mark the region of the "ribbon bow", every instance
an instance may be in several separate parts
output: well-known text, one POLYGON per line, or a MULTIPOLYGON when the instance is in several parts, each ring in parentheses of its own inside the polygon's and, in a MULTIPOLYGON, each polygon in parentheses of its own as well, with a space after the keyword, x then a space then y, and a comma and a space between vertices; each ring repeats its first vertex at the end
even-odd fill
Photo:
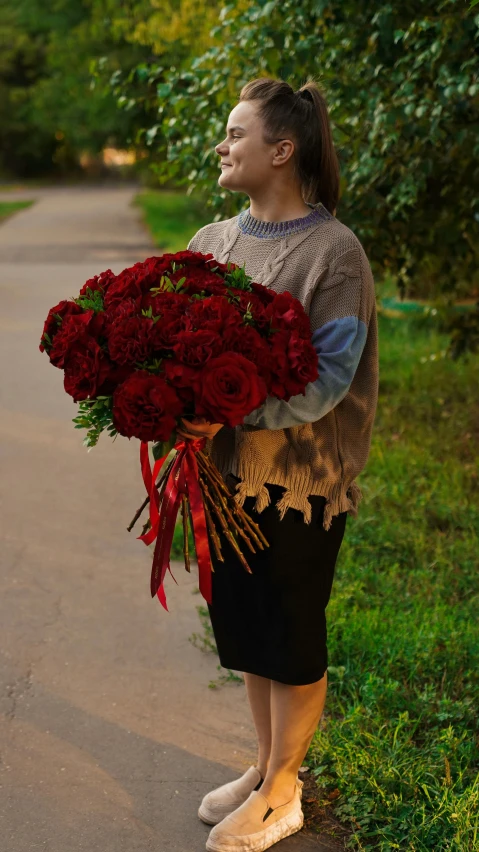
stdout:
POLYGON ((152 597, 157 595, 163 607, 168 611, 164 586, 164 579, 167 568, 176 582, 170 568, 170 553, 177 516, 183 495, 187 496, 190 506, 196 553, 198 563, 200 592, 208 603, 212 602, 211 560, 208 541, 206 520, 202 495, 199 483, 198 465, 195 454, 205 446, 206 438, 191 440, 178 439, 174 447, 177 453, 169 472, 161 503, 156 481, 158 475, 169 453, 157 460, 151 470, 147 442, 140 442, 140 459, 143 480, 150 499, 149 506, 151 528, 143 535, 136 537, 147 545, 157 539, 153 559, 150 587, 152 597))

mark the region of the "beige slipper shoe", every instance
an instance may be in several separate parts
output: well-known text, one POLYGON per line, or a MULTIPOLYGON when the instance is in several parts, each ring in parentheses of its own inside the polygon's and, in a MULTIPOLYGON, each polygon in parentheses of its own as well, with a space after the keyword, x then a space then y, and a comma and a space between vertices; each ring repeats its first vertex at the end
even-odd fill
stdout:
POLYGON ((245 802, 212 829, 206 843, 207 852, 262 852, 286 837, 300 830, 304 822, 304 816, 301 806, 301 797, 303 782, 297 780, 292 800, 276 808, 271 808, 267 799, 260 791, 253 791, 245 802))
POLYGON ((225 784, 205 795, 198 810, 198 815, 202 821, 210 825, 215 825, 242 804, 255 789, 259 789, 263 780, 258 769, 253 765, 239 778, 225 784))

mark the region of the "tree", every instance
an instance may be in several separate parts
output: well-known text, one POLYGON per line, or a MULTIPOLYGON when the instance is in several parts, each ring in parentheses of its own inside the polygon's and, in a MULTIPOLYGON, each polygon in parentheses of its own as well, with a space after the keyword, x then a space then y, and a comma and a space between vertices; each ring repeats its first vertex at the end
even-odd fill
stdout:
MULTIPOLYGON (((206 6, 202 0, 137 0, 126 5, 119 5, 117 0, 104 0, 107 4, 115 35, 148 49, 150 55, 137 65, 120 66, 113 71, 109 55, 102 57, 96 64, 96 78, 104 84, 108 78, 119 107, 134 117, 134 140, 142 155, 148 155, 149 164, 156 173, 160 183, 172 182, 181 184, 181 171, 185 169, 185 162, 170 165, 168 169, 163 168, 168 146, 168 134, 163 132, 162 104, 165 97, 175 100, 170 77, 174 80, 177 70, 188 67, 193 57, 209 48, 211 44, 210 30, 217 22, 221 5, 220 0, 212 0, 206 6)), ((172 117, 168 120, 168 127, 173 127, 176 118, 172 117)), ((238 7, 245 6, 246 0, 238 0, 238 7)))
POLYGON ((23 25, 21 8, 3 0, 0 0, 0 169, 14 173, 33 174, 51 165, 57 142, 52 132, 46 133, 39 126, 32 113, 30 97, 34 86, 42 74, 45 64, 45 41, 38 33, 30 31, 23 25))
MULTIPOLYGON (((147 138, 158 151, 157 170, 161 181, 171 177, 204 195, 215 219, 234 214, 244 206, 244 199, 217 187, 217 156, 213 148, 223 136, 228 113, 236 102, 242 85, 253 77, 267 75, 284 78, 296 88, 311 75, 321 83, 327 96, 342 170, 342 196, 337 215, 359 235, 376 270, 396 276, 402 293, 413 296, 479 294, 477 247, 479 243, 479 72, 478 35, 479 19, 457 0, 411 0, 396 7, 386 2, 373 6, 365 0, 307 0, 299 5, 291 0, 258 0, 253 3, 223 5, 218 22, 210 31, 211 47, 170 67, 164 64, 157 92, 158 121, 144 129, 147 138)), ((159 43, 152 22, 144 31, 152 43, 159 43)))
POLYGON ((107 55, 110 70, 135 67, 146 57, 152 55, 150 49, 126 40, 116 28, 108 13, 107 0, 55 0, 46 7, 37 0, 0 0, 0 28, 3 47, 0 62, 0 118, 1 164, 5 171, 22 176, 51 173, 61 168, 71 170, 82 151, 99 152, 107 142, 119 145, 129 144, 135 115, 118 109, 117 100, 109 87, 102 86, 93 78, 91 67, 96 58, 107 55))

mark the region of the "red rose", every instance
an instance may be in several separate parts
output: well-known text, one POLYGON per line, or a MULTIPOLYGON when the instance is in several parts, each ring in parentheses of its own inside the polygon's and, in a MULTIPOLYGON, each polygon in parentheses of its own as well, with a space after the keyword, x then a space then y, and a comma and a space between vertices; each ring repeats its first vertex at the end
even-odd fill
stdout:
POLYGON ((240 312, 242 316, 249 313, 253 319, 255 325, 259 328, 265 328, 271 323, 265 307, 262 301, 255 293, 231 288, 230 292, 234 297, 234 304, 240 312))
POLYGON ((152 335, 154 324, 150 318, 133 316, 120 319, 113 324, 108 336, 108 348, 111 359, 118 364, 133 364, 144 361, 153 350, 152 335))
POLYGON ((227 291, 222 277, 213 272, 208 269, 202 269, 198 267, 189 268, 185 267, 175 273, 174 278, 178 280, 183 277, 187 278, 182 286, 189 295, 199 294, 204 291, 207 295, 225 295, 227 291))
POLYGON ((212 357, 216 355, 221 351, 222 345, 222 340, 215 332, 207 330, 200 330, 198 331, 180 331, 177 335, 177 341, 173 347, 173 350, 178 360, 183 363, 193 367, 201 367, 212 357))
POLYGON ((109 286, 105 295, 104 303, 106 309, 112 307, 127 298, 136 298, 142 296, 146 293, 153 287, 158 286, 162 275, 168 267, 169 263, 162 258, 151 257, 144 261, 137 263, 121 272, 109 286))
POLYGON ((111 367, 109 360, 94 338, 85 335, 83 339, 75 341, 69 348, 64 361, 65 370, 64 381, 64 388, 67 393, 72 396, 75 402, 88 398, 93 398, 97 396, 100 388, 110 375, 111 367))
POLYGON ((130 376, 136 370, 128 365, 120 365, 109 362, 109 372, 103 377, 103 381, 98 384, 97 395, 112 395, 116 388, 130 376))
POLYGON ((266 315, 271 321, 271 326, 273 330, 280 329, 294 330, 302 337, 308 340, 311 338, 311 332, 310 321, 301 303, 288 292, 275 295, 274 299, 266 309, 266 315))
POLYGON ((142 295, 144 291, 141 286, 141 282, 132 274, 130 269, 125 269, 117 276, 116 281, 111 284, 105 296, 104 301, 105 310, 116 307, 125 299, 135 299, 142 295))
POLYGON ((271 348, 272 362, 272 381, 270 393, 280 399, 288 400, 292 396, 302 393, 304 395, 305 387, 308 383, 316 380, 318 376, 318 359, 316 351, 310 342, 300 337, 298 333, 281 330, 274 335, 271 348))
POLYGON ((319 373, 318 368, 318 355, 311 342, 303 338, 295 331, 293 331, 288 342, 288 354, 290 362, 290 372, 305 386, 309 383, 315 381, 318 377, 319 373))
POLYGON ((126 318, 141 315, 141 300, 138 298, 128 298, 123 301, 112 306, 104 313, 105 317, 105 335, 108 336, 113 329, 117 322, 121 321, 126 318))
POLYGON ((175 256, 172 254, 165 254, 160 256, 152 256, 144 260, 138 262, 131 267, 132 270, 136 270, 145 271, 149 274, 158 278, 169 269, 170 263, 170 258, 175 256))
POLYGON ((176 390, 181 400, 191 409, 192 414, 194 410, 194 388, 200 372, 199 368, 191 367, 175 360, 165 359, 163 364, 165 376, 167 380, 176 390))
POLYGON ((177 342, 180 333, 188 331, 190 327, 188 318, 184 315, 179 315, 172 312, 167 312, 159 320, 155 322, 152 331, 152 345, 155 352, 159 352, 162 350, 171 350, 177 342))
POLYGON ((251 282, 252 291, 258 298, 264 306, 266 306, 273 301, 276 295, 275 292, 260 284, 256 282, 251 282))
POLYGON ((113 273, 111 269, 109 269, 101 273, 86 281, 80 291, 81 296, 87 295, 87 290, 88 288, 93 291, 101 290, 105 293, 111 283, 115 281, 117 276, 113 273))
POLYGON ((234 426, 243 422, 244 417, 264 402, 267 395, 267 386, 260 376, 253 362, 239 354, 227 352, 209 360, 202 370, 195 388, 195 414, 206 417, 210 422, 215 422, 230 426, 234 426))
POLYGON ((203 293, 205 297, 212 295, 221 296, 225 295, 225 290, 223 282, 219 279, 215 280, 211 279, 207 280, 199 281, 192 279, 185 283, 188 295, 193 296, 198 295, 202 297, 203 293))
POLYGON ((67 355, 74 343, 79 342, 87 338, 96 339, 103 333, 105 324, 105 315, 102 313, 96 313, 91 309, 77 314, 72 314, 66 317, 63 321, 60 329, 55 336, 53 344, 49 354, 51 363, 58 368, 64 368, 65 364, 65 359, 67 355))
POLYGON ((175 253, 165 253, 162 257, 168 261, 168 266, 170 266, 173 260, 177 266, 185 263, 189 265, 204 265, 206 259, 214 256, 211 254, 204 254, 200 252, 194 252, 189 250, 186 250, 175 253))
MULTIPOLYGON (((188 266, 195 266, 213 270, 217 267, 219 271, 226 272, 227 270, 227 264, 223 264, 217 261, 212 253, 208 253, 194 252, 189 250, 185 250, 174 254, 167 254, 163 255, 164 258, 168 258, 175 262, 176 265, 181 264, 185 264, 188 266)), ((231 264, 231 268, 236 268, 236 264, 231 264)))
POLYGON ((268 344, 254 328, 248 325, 240 325, 228 329, 223 338, 224 350, 236 352, 241 354, 253 361, 256 366, 259 373, 269 387, 271 368, 271 353, 268 344))
POLYGON ((61 323, 55 315, 59 315, 63 320, 68 316, 83 313, 83 309, 76 302, 69 300, 62 300, 55 306, 51 308, 45 321, 39 348, 41 352, 45 351, 45 342, 49 346, 48 342, 43 338, 46 332, 52 341, 61 323))
POLYGON ((176 419, 181 413, 183 409, 183 404, 173 388, 169 386, 163 378, 142 370, 135 370, 115 391, 113 395, 113 423, 120 434, 129 438, 135 437, 142 441, 167 441, 176 425, 176 419))
POLYGON ((197 329, 213 331, 218 334, 222 334, 230 327, 236 327, 241 319, 237 311, 224 297, 218 296, 210 296, 201 300, 195 300, 190 304, 189 311, 189 317, 193 326, 197 329))
POLYGON ((154 293, 149 291, 141 297, 141 309, 148 310, 151 306, 153 316, 162 316, 167 313, 178 316, 186 314, 190 301, 187 295, 170 292, 164 292, 154 293))

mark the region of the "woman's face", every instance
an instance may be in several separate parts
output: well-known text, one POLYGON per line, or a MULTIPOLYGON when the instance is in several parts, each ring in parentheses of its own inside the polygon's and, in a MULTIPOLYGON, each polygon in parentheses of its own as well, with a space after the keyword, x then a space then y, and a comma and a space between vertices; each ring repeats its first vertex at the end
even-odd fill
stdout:
POLYGON ((221 174, 218 179, 219 186, 235 191, 241 191, 253 196, 279 174, 276 166, 287 163, 295 147, 289 139, 267 145, 263 140, 262 122, 256 111, 256 107, 254 101, 242 101, 235 106, 229 116, 226 131, 226 138, 214 148, 220 159, 221 174))

